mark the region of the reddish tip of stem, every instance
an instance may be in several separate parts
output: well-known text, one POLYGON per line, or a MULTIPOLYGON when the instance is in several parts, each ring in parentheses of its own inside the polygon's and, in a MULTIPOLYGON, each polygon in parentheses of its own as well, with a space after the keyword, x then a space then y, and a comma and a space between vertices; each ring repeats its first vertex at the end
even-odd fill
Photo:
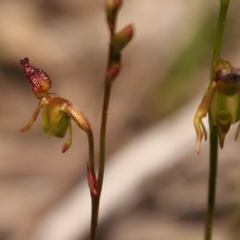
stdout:
POLYGON ((62 148, 62 153, 65 153, 69 148, 69 144, 65 143, 62 148))
POLYGON ((91 172, 91 170, 89 162, 87 162, 87 168, 88 182, 90 191, 93 196, 99 195, 98 194, 97 189, 96 185, 97 187, 97 180, 95 174, 91 172))

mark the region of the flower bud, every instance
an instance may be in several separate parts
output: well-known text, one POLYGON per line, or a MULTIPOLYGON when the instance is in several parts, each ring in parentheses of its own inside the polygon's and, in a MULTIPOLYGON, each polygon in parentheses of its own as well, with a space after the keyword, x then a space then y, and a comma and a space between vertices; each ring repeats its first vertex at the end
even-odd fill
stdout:
POLYGON ((115 22, 116 16, 118 12, 122 5, 123 1, 121 0, 106 0, 106 8, 107 20, 109 24, 110 25, 111 25, 115 22))
POLYGON ((133 36, 134 30, 134 28, 132 24, 130 24, 126 26, 114 35, 113 42, 113 46, 114 52, 119 54, 124 47, 130 42, 133 36))

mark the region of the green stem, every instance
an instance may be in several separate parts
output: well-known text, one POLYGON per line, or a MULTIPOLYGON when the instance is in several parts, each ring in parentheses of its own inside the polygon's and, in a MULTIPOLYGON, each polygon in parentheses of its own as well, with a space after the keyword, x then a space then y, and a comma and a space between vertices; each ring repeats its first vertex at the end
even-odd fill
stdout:
MULTIPOLYGON (((207 213, 205 221, 205 240, 211 240, 212 236, 212 229, 214 212, 215 206, 216 184, 217 175, 218 155, 218 133, 217 126, 213 124, 211 117, 210 115, 209 117, 210 139, 210 167, 208 187, 208 200, 207 213)), ((226 18, 229 4, 230 0, 220 0, 220 10, 218 23, 216 36, 215 41, 212 61, 210 77, 210 82, 214 81, 214 68, 217 61, 220 57, 223 37, 226 18)))
POLYGON ((226 19, 228 8, 230 0, 220 0, 220 10, 218 22, 217 29, 214 46, 213 55, 212 61, 211 68, 210 80, 213 81, 214 79, 214 67, 217 61, 220 57, 221 53, 222 43, 224 31, 226 19))
POLYGON ((218 131, 216 126, 211 123, 210 124, 210 168, 208 184, 208 200, 207 213, 205 221, 205 240, 211 240, 212 230, 212 229, 215 204, 216 182, 217 176, 218 153, 218 131))

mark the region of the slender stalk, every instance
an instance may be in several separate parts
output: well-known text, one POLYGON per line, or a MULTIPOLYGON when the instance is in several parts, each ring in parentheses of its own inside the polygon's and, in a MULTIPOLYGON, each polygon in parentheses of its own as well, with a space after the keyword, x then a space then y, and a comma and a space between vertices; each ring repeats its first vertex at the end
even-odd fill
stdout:
MULTIPOLYGON (((105 164, 106 134, 107 121, 109 104, 110 100, 112 81, 114 80, 113 78, 109 78, 109 73, 108 75, 109 69, 110 69, 114 59, 114 55, 112 47, 112 43, 115 29, 115 20, 110 29, 110 36, 109 53, 107 66, 105 76, 104 98, 103 103, 102 114, 100 132, 100 141, 99 164, 97 181, 97 185, 96 187, 97 191, 97 195, 93 196, 92 194, 92 209, 91 230, 91 240, 95 240, 96 239, 96 235, 98 224, 99 208, 102 189, 104 177, 105 164)), ((114 78, 117 76, 115 74, 114 78)))
POLYGON ((92 130, 91 130, 86 134, 88 135, 89 151, 89 168, 92 174, 93 173, 95 176, 95 171, 94 156, 94 140, 92 130))
POLYGON ((98 184, 97 188, 99 193, 101 193, 102 189, 103 181, 104 177, 105 161, 105 151, 106 131, 107 121, 109 104, 111 91, 111 83, 110 83, 106 81, 105 83, 105 87, 104 100, 102 114, 101 128, 100 139, 100 146, 99 165, 98 180, 98 184))
POLYGON ((105 164, 105 153, 106 143, 105 145, 106 137, 106 131, 107 123, 108 111, 110 99, 112 83, 117 76, 118 74, 113 77, 109 76, 108 72, 110 71, 111 67, 115 60, 115 57, 113 49, 113 38, 115 30, 116 24, 116 20, 115 18, 110 28, 110 41, 109 50, 108 61, 105 75, 105 79, 104 84, 105 82, 104 93, 104 97, 102 110, 102 114, 100 132, 100 144, 99 163, 98 182, 97 187, 99 195, 99 199, 101 194, 104 176, 105 164))
MULTIPOLYGON (((91 175, 92 175, 95 180, 96 178, 95 172, 94 155, 94 140, 92 130, 90 129, 91 130, 87 132, 89 147, 89 157, 88 166, 89 170, 88 170, 91 175)), ((98 213, 95 209, 96 203, 95 205, 96 197, 91 191, 92 211, 91 224, 91 228, 90 232, 91 240, 95 240, 96 238, 97 223, 96 219, 98 219, 98 217, 94 215, 98 214, 98 213)))
POLYGON ((102 190, 103 183, 104 179, 105 165, 106 134, 108 112, 110 100, 112 84, 121 71, 121 53, 123 49, 130 41, 133 35, 133 27, 131 24, 127 25, 119 31, 115 32, 118 13, 121 6, 124 0, 106 0, 106 10, 107 22, 110 34, 110 41, 109 45, 108 58, 104 81, 105 85, 104 90, 104 98, 103 103, 101 123, 100 132, 100 143, 99 158, 98 177, 94 179, 96 179, 96 184, 91 195, 92 197, 92 211, 91 234, 91 240, 96 240, 97 236, 96 235, 98 224, 99 207, 102 190))
POLYGON ((220 58, 222 45, 224 31, 226 19, 228 8, 230 1, 231 0, 220 0, 220 9, 218 22, 216 35, 215 37, 215 41, 214 45, 212 61, 211 68, 210 81, 213 81, 214 79, 214 67, 218 59, 220 58))
POLYGON ((207 213, 205 221, 205 240, 211 240, 212 230, 213 220, 215 205, 216 184, 217 175, 218 155, 218 132, 217 127, 210 122, 210 164, 209 168, 210 168, 208 184, 208 198, 207 213))
POLYGON ((98 223, 99 208, 101 195, 104 176, 105 164, 105 148, 106 132, 108 109, 110 97, 111 88, 109 83, 105 81, 105 87, 104 100, 102 114, 101 128, 100 137, 100 150, 99 163, 99 167, 97 185, 97 195, 92 195, 92 208, 91 229, 91 240, 95 240, 97 231, 98 223))
MULTIPOLYGON (((217 175, 218 157, 218 133, 217 126, 213 124, 210 114, 209 115, 210 140, 210 167, 208 187, 208 196, 207 213, 205 221, 205 235, 204 240, 211 240, 212 236, 212 229, 214 212, 215 206, 216 184, 217 175)), ((216 36, 215 41, 212 61, 210 77, 210 82, 214 81, 214 67, 217 61, 220 57, 223 37, 226 18, 229 4, 230 0, 220 0, 220 11, 219 16, 216 36)))

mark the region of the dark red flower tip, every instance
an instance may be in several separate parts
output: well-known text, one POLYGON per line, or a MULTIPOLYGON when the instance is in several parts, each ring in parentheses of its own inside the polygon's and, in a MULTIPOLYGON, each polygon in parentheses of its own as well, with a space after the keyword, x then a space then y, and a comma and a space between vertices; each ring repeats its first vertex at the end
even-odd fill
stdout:
POLYGON ((20 64, 24 66, 29 66, 29 60, 26 56, 25 58, 20 60, 20 64))
POLYGON ((20 60, 20 64, 23 66, 25 74, 32 87, 33 92, 39 97, 42 95, 38 95, 42 93, 44 93, 43 94, 48 92, 48 91, 51 87, 51 81, 49 77, 43 70, 36 68, 32 67, 29 62, 29 59, 26 57, 20 60))

